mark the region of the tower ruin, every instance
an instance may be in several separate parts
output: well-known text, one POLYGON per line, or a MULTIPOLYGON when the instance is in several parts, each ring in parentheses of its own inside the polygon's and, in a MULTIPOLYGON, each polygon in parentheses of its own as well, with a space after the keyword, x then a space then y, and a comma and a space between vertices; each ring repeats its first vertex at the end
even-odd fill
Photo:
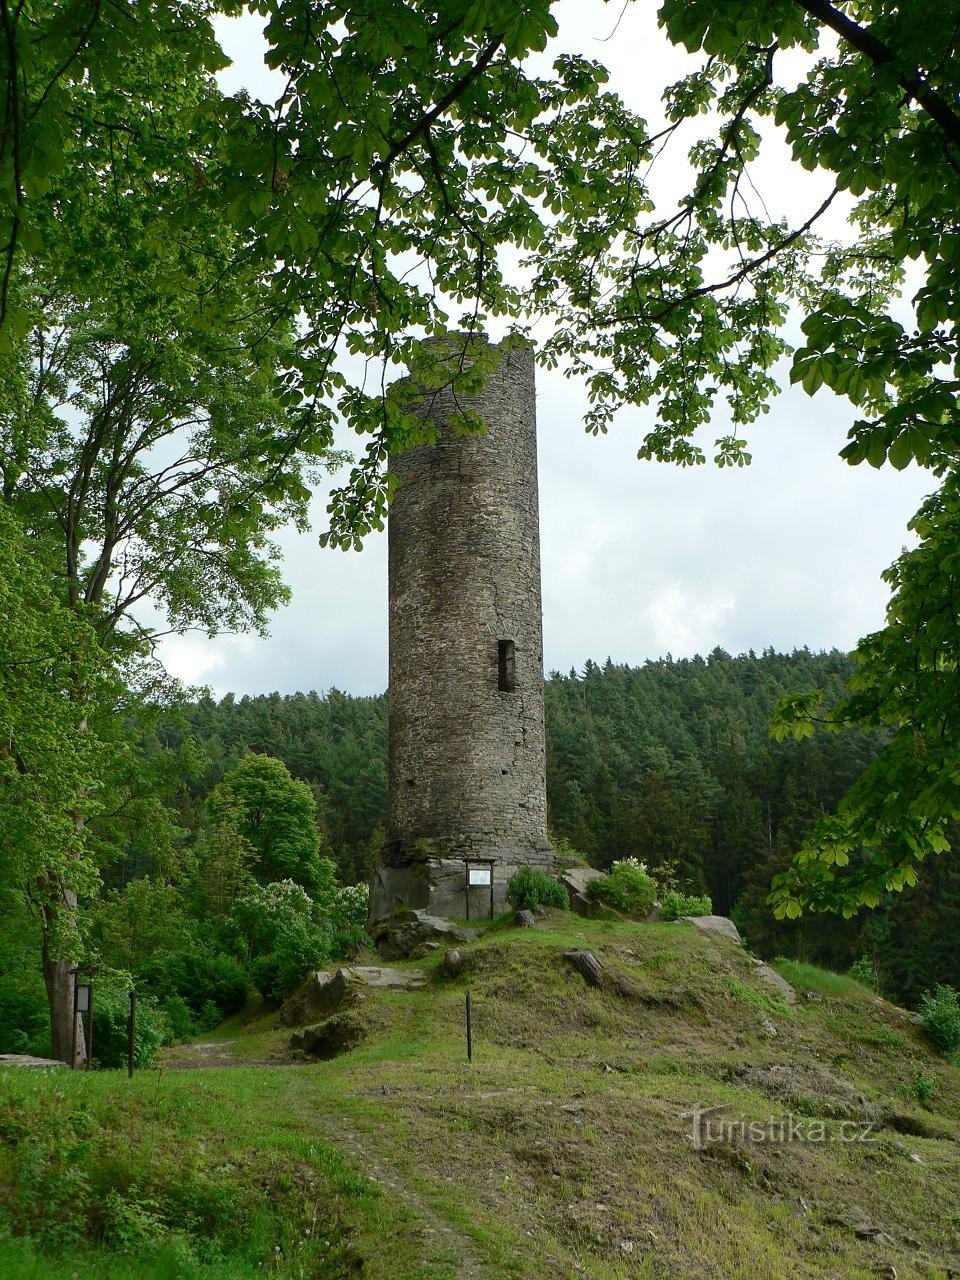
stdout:
POLYGON ((534 354, 531 346, 508 343, 499 348, 500 362, 476 397, 456 396, 449 386, 424 396, 417 411, 437 428, 436 442, 417 446, 390 460, 396 486, 389 513, 389 829, 385 849, 374 871, 370 918, 379 920, 399 906, 425 908, 438 915, 479 917, 503 903, 507 879, 520 865, 552 866, 553 854, 546 838, 546 793, 534 354), (450 425, 451 416, 468 408, 487 424, 483 435, 459 435, 450 425))

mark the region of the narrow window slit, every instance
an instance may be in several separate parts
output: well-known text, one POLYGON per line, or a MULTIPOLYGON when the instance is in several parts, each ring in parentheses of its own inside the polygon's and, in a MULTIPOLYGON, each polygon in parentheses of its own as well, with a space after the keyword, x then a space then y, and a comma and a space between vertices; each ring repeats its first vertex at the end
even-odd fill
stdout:
POLYGON ((513 692, 516 688, 515 641, 501 638, 498 642, 498 688, 500 692, 513 692))

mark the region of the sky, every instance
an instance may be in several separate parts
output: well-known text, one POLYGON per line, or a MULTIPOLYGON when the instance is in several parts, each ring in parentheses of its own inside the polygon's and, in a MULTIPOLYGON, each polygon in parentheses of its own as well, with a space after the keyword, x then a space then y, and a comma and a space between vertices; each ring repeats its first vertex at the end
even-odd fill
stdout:
MULTIPOLYGON (((581 426, 587 400, 578 384, 541 368, 537 389, 545 670, 567 670, 610 658, 635 665, 669 653, 676 657, 708 652, 718 645, 733 653, 798 647, 851 649, 859 637, 882 626, 889 593, 879 574, 911 541, 906 523, 935 481, 914 465, 903 471, 849 466, 837 456, 855 415, 852 407, 823 388, 813 398, 789 386, 772 404, 770 412, 746 430, 754 462, 744 469, 686 468, 636 460, 636 451, 655 420, 653 409, 624 409, 606 437, 589 437, 581 426)), ((326 526, 326 489, 314 495, 314 532, 281 534, 284 574, 293 591, 292 603, 274 616, 269 636, 172 636, 163 641, 160 655, 171 673, 216 694, 339 689, 356 694, 382 693, 387 684, 387 600, 386 533, 369 536, 361 553, 319 548, 317 537, 326 526)), ((661 118, 660 91, 692 65, 656 31, 652 5, 610 6, 599 0, 567 0, 555 9, 561 29, 556 47, 597 57, 611 70, 611 85, 653 124, 661 118)), ((262 67, 262 38, 254 19, 223 22, 219 36, 234 64, 223 76, 224 87, 271 98, 271 80, 262 67)), ((752 175, 772 211, 797 219, 823 197, 817 178, 775 158, 752 175)), ((658 161, 658 189, 666 195, 684 188, 679 155, 658 161)), ((707 446, 728 429, 720 412, 702 440, 707 446)))

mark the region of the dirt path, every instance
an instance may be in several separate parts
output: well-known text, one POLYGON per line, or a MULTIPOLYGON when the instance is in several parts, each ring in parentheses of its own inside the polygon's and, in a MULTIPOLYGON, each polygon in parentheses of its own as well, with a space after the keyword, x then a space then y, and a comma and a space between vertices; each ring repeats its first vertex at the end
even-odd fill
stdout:
POLYGON ((165 1054, 162 1060, 163 1068, 173 1070, 188 1070, 208 1068, 255 1067, 288 1067, 309 1065, 312 1060, 298 1055, 278 1055, 268 1058, 236 1058, 228 1041, 210 1042, 187 1042, 172 1046, 165 1054))
POLYGON ((343 1152, 355 1166, 377 1182, 418 1220, 418 1230, 431 1260, 449 1267, 452 1280, 489 1280, 493 1273, 478 1255, 476 1243, 471 1237, 445 1219, 437 1207, 385 1158, 371 1133, 360 1130, 341 1115, 321 1114, 303 1108, 304 1118, 317 1127, 323 1139, 343 1152))
MULTIPOLYGON (((290 1097, 291 1106, 302 1116, 304 1122, 315 1127, 324 1140, 342 1152, 357 1170, 374 1180, 416 1219, 415 1229, 422 1238, 425 1255, 439 1266, 449 1268, 450 1280, 489 1280, 493 1273, 480 1258, 472 1238, 444 1218, 435 1205, 410 1182, 385 1156, 371 1133, 363 1131, 340 1115, 319 1113, 298 1087, 290 1097)), ((163 1064, 166 1069, 177 1071, 241 1067, 285 1067, 309 1065, 311 1060, 302 1058, 240 1059, 233 1054, 229 1040, 177 1044, 167 1051, 163 1064)))

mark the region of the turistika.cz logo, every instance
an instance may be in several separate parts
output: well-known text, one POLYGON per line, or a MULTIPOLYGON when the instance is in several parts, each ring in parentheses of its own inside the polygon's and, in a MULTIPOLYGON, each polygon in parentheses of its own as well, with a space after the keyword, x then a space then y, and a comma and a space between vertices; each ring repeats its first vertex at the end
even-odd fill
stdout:
POLYGON ((774 1145, 798 1142, 807 1143, 871 1143, 876 1142, 874 1122, 858 1120, 827 1121, 789 1114, 758 1119, 734 1118, 724 1114, 730 1107, 725 1104, 704 1108, 698 1108, 682 1113, 682 1118, 689 1122, 688 1136, 696 1149, 703 1149, 713 1144, 765 1144, 774 1145))

